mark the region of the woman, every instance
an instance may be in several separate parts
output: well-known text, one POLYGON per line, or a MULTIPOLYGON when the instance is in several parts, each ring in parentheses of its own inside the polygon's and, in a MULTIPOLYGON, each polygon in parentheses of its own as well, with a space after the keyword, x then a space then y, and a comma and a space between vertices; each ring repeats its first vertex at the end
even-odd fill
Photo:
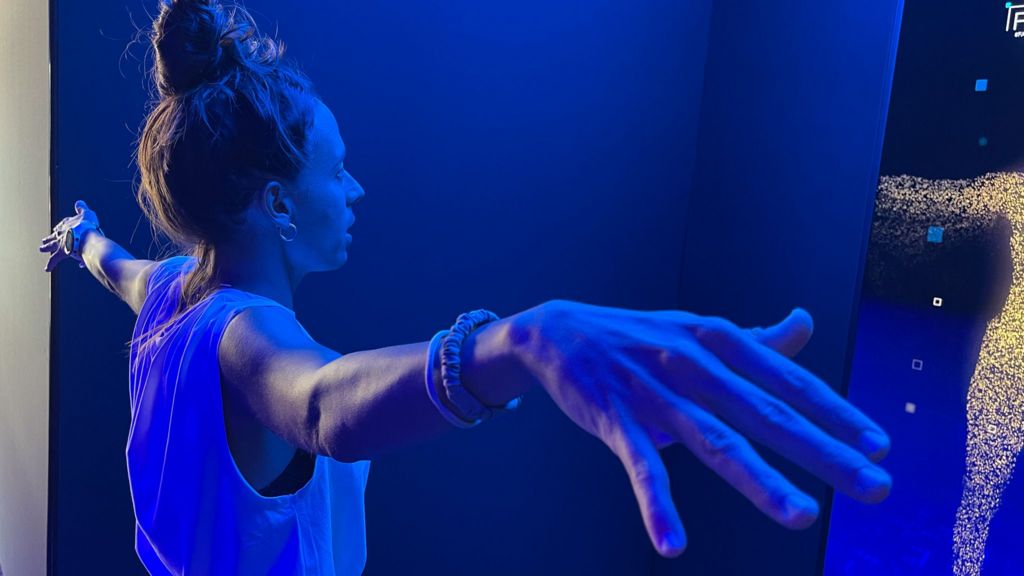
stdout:
POLYGON ((452 428, 476 426, 499 410, 512 410, 527 389, 542 388, 572 421, 604 442, 620 459, 630 479, 650 540, 662 556, 677 556, 685 547, 685 537, 658 449, 680 441, 775 521, 794 529, 812 524, 818 505, 759 457, 744 436, 766 444, 854 498, 873 503, 886 497, 892 481, 877 463, 890 446, 884 431, 790 359, 810 339, 812 319, 801 309, 769 329, 744 330, 721 318, 706 318, 680 311, 636 311, 552 300, 501 320, 482 310, 469 312, 425 342, 342 355, 313 341, 292 312, 294 290, 307 273, 337 269, 347 261, 353 210, 365 192, 344 167, 345 148, 333 115, 275 41, 259 35, 246 11, 209 0, 164 0, 152 31, 158 99, 146 118, 137 153, 141 179, 137 200, 154 227, 190 253, 156 262, 137 260, 101 233, 97 215, 81 202, 39 247, 50 254, 47 271, 70 255, 138 312, 130 356, 132 421, 126 454, 137 526, 136 550, 147 569, 156 574, 356 574, 366 562, 362 499, 370 460, 394 446, 435 437, 452 428))

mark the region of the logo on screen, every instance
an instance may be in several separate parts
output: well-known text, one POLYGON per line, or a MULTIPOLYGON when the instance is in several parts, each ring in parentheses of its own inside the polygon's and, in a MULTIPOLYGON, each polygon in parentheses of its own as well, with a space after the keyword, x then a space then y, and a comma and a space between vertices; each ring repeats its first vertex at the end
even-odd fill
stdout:
POLYGON ((1015 38, 1019 38, 1024 37, 1024 4, 1019 5, 1015 5, 1011 2, 1006 2, 1007 13, 1006 32, 1013 32, 1015 38))

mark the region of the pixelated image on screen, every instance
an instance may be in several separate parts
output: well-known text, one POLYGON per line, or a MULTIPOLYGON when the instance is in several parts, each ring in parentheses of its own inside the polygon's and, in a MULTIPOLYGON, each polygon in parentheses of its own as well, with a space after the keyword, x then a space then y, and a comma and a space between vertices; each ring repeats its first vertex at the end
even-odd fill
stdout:
POLYGON ((889 431, 894 445, 885 465, 895 480, 889 500, 869 507, 838 494, 833 500, 825 555, 825 575, 1024 575, 1024 488, 1019 457, 1024 441, 1024 120, 1024 5, 986 0, 905 1, 872 223, 848 382, 848 397, 889 431))

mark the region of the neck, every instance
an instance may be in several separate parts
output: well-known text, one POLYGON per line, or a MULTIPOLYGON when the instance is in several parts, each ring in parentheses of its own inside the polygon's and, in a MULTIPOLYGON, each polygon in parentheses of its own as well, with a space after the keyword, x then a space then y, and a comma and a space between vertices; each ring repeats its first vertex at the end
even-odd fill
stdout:
POLYGON ((233 288, 269 298, 293 310, 293 297, 302 275, 297 273, 288 262, 283 246, 277 243, 242 246, 232 243, 224 243, 214 247, 215 259, 215 282, 228 284, 233 288))

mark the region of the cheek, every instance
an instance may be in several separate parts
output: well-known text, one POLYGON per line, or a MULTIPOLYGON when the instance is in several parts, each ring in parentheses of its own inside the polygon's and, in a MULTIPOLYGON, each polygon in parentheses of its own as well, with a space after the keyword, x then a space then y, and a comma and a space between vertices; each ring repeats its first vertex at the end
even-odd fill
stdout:
POLYGON ((322 221, 322 225, 327 228, 343 231, 346 220, 346 206, 345 197, 339 182, 332 182, 324 188, 325 192, 320 205, 321 207, 320 214, 322 221))
POLYGON ((343 200, 338 200, 337 187, 329 183, 321 187, 322 191, 319 198, 317 198, 312 210, 311 224, 316 230, 316 235, 322 238, 327 238, 338 235, 343 229, 345 218, 345 205, 343 200))

